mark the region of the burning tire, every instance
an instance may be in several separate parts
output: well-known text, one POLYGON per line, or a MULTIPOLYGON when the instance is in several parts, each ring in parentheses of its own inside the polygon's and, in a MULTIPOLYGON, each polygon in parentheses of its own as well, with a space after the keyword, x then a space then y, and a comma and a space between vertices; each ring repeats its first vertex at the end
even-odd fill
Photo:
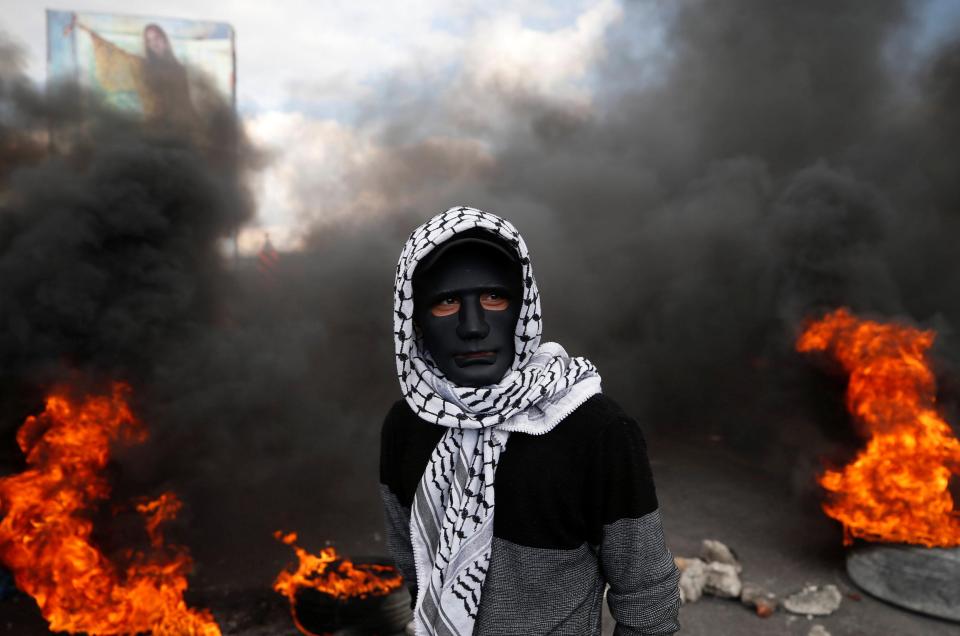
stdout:
MULTIPOLYGON (((294 618, 302 632, 319 635, 335 633, 339 636, 386 636, 403 632, 406 623, 411 620, 410 597, 405 588, 402 587, 386 595, 339 599, 312 588, 303 588, 297 591, 293 608, 294 618)), ((387 564, 387 561, 370 560, 365 563, 387 564)))

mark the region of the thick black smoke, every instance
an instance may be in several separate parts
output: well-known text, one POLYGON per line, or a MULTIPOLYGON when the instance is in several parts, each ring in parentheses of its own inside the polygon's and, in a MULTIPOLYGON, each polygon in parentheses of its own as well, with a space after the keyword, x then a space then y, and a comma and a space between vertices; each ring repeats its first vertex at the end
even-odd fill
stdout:
MULTIPOLYGON (((13 433, 25 416, 43 409, 43 397, 53 388, 68 388, 77 393, 104 391, 116 380, 133 386, 135 407, 147 418, 162 410, 169 369, 183 371, 191 343, 204 343, 225 324, 232 282, 221 244, 254 213, 245 183, 245 175, 259 159, 245 141, 241 125, 228 104, 215 101, 211 90, 198 83, 205 105, 189 123, 147 120, 110 109, 92 95, 69 83, 37 88, 21 74, 17 49, 3 41, 0 45, 0 309, 0 465, 4 474, 23 466, 13 433)), ((118 488, 147 487, 137 495, 153 495, 169 476, 166 471, 146 474, 140 484, 123 482, 118 488)))
MULTIPOLYGON (((784 3, 688 1, 668 4, 624 3, 622 17, 604 36, 605 54, 592 70, 590 106, 519 85, 479 81, 465 70, 442 87, 429 78, 401 75, 362 108, 361 128, 381 149, 372 160, 345 174, 341 188, 356 195, 336 216, 352 222, 317 224, 302 253, 282 255, 278 272, 266 276, 250 263, 228 270, 215 244, 249 214, 241 170, 248 164, 235 124, 221 123, 219 141, 185 143, 101 112, 105 127, 80 125, 68 101, 36 93, 5 79, 1 122, 3 213, 0 217, 1 347, 6 436, 28 410, 24 400, 65 375, 130 376, 137 384, 141 411, 154 433, 153 442, 122 456, 120 470, 130 491, 172 486, 188 500, 181 527, 210 579, 268 579, 286 549, 270 546, 272 529, 296 529, 313 545, 329 537, 351 551, 377 549, 376 462, 380 419, 399 394, 393 371, 390 313, 392 273, 405 237, 419 222, 455 204, 473 205, 512 219, 529 243, 543 296, 546 337, 597 363, 607 391, 657 435, 720 436, 755 462, 808 487, 822 452, 848 452, 856 443, 839 399, 844 381, 793 352, 792 344, 805 318, 842 304, 875 317, 903 319, 938 328, 943 398, 950 409, 957 393, 960 268, 953 246, 960 234, 960 54, 960 38, 923 58, 914 53, 918 4, 905 1, 784 3), (69 141, 51 146, 14 118, 57 129, 69 141), (664 26, 658 54, 636 45, 649 34, 652 13, 664 26), (268 554, 258 563, 235 555, 268 554), (210 149, 232 149, 211 159, 210 149)), ((302 207, 324 207, 325 195, 304 174, 302 207)))
MULTIPOLYGON (((869 4, 825 2, 792 4, 739 1, 716 3, 694 1, 669 4, 623 3, 624 17, 605 34, 606 55, 593 71, 594 100, 589 107, 515 84, 482 83, 465 72, 444 89, 417 77, 398 77, 388 93, 367 106, 365 125, 385 151, 347 178, 347 190, 377 195, 358 198, 346 211, 362 218, 408 218, 407 228, 452 204, 468 203, 513 219, 530 244, 544 300, 546 335, 598 363, 607 390, 649 427, 697 438, 707 434, 724 437, 759 465, 786 470, 806 488, 823 452, 848 452, 856 443, 840 402, 844 378, 793 353, 793 343, 805 319, 841 305, 877 318, 906 320, 939 329, 937 353, 946 408, 953 409, 956 382, 951 363, 960 352, 953 332, 960 317, 959 270, 954 247, 958 234, 958 40, 922 57, 918 52, 920 3, 894 0, 869 4), (654 54, 636 44, 651 35, 651 14, 663 22, 662 49, 654 54)), ((361 285, 345 289, 359 323, 387 327, 381 314, 364 316, 369 289, 385 289, 369 272, 370 258, 385 272, 389 260, 372 249, 353 261, 361 285)), ((337 229, 318 227, 313 257, 324 260, 323 247, 336 241, 337 229)), ((392 235, 398 252, 404 233, 376 227, 376 240, 392 235)), ((304 187, 305 198, 315 202, 320 194, 304 187)))

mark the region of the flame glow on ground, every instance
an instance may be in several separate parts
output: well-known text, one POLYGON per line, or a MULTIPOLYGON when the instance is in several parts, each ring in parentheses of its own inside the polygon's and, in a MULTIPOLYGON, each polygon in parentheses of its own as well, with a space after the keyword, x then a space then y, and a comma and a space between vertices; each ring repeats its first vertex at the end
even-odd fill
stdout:
POLYGON ((110 396, 89 397, 78 403, 59 393, 47 397, 44 413, 29 417, 18 431, 17 442, 25 454, 28 467, 24 472, 0 479, 0 561, 13 572, 17 587, 34 598, 52 631, 99 635, 151 633, 157 636, 220 636, 220 630, 209 611, 189 609, 183 598, 192 561, 184 548, 164 545, 160 524, 175 517, 181 504, 173 493, 165 493, 153 500, 137 503, 137 511, 144 517, 152 551, 132 551, 124 566, 113 563, 91 541, 93 523, 85 516, 99 502, 108 498, 111 489, 104 475, 112 442, 141 443, 147 438, 146 428, 134 417, 127 403, 128 387, 116 383, 110 396))
POLYGON ((283 570, 274 582, 273 589, 288 598, 294 621, 300 631, 306 634, 312 633, 303 627, 297 618, 295 610, 297 593, 304 588, 311 588, 342 601, 352 598, 388 595, 402 586, 402 577, 394 567, 376 564, 354 564, 349 560, 339 556, 333 547, 323 548, 318 555, 311 554, 296 544, 297 534, 278 531, 273 534, 276 539, 293 548, 298 558, 297 570, 283 570))
POLYGON ((847 408, 864 426, 870 439, 854 461, 839 470, 827 470, 818 480, 829 493, 822 509, 843 524, 847 544, 857 537, 872 541, 900 542, 943 547, 960 546, 960 519, 949 490, 950 474, 960 474, 960 443, 936 408, 936 382, 926 353, 934 341, 935 333, 901 325, 860 319, 842 308, 809 325, 796 344, 799 352, 825 351, 837 359, 850 375, 846 396, 847 408))

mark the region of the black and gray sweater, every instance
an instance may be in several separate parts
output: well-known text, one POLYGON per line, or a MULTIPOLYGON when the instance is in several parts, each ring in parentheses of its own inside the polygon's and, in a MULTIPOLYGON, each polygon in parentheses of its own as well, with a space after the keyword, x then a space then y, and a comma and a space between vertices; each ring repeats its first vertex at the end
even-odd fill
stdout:
MULTIPOLYGON (((496 472, 496 512, 490 562, 474 632, 479 635, 558 634, 585 636, 601 634, 602 599, 606 583, 610 585, 607 598, 618 636, 674 634, 678 629, 678 572, 663 537, 653 480, 640 427, 608 397, 597 393, 545 435, 513 434, 496 472)), ((414 597, 416 580, 410 538, 410 507, 430 455, 447 429, 422 421, 402 399, 394 404, 384 421, 381 440, 380 481, 385 507, 388 545, 414 597)))

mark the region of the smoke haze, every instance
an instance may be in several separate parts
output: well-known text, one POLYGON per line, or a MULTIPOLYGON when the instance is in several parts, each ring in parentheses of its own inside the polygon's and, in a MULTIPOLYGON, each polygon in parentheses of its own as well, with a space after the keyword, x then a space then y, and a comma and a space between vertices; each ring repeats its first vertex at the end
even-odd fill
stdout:
POLYGON ((204 140, 170 137, 95 108, 94 132, 80 125, 67 88, 38 95, 17 77, 9 48, 2 49, 0 279, 3 427, 8 466, 17 467, 12 432, 51 383, 82 377, 94 383, 117 377, 129 378, 154 439, 117 460, 131 492, 172 486, 188 503, 180 527, 211 576, 269 577, 286 549, 269 550, 275 528, 336 540, 349 549, 369 549, 380 524, 375 473, 380 419, 399 394, 393 371, 390 307, 393 269, 407 234, 419 223, 455 204, 472 205, 511 219, 529 244, 544 303, 545 336, 598 365, 606 390, 655 435, 719 436, 760 466, 777 469, 805 493, 821 455, 848 452, 855 440, 840 403, 843 382, 792 351, 792 343, 805 318, 840 305, 877 317, 902 319, 937 328, 944 404, 956 409, 960 270, 954 244, 959 236, 960 38, 921 56, 914 45, 918 4, 904 1, 780 3, 687 1, 674 4, 629 3, 576 27, 588 35, 579 54, 589 67, 575 86, 560 89, 524 69, 511 76, 489 70, 482 49, 443 77, 412 73, 394 76, 381 93, 359 104, 358 129, 369 145, 361 160, 338 167, 335 182, 304 164, 294 180, 295 205, 305 220, 303 252, 283 255, 277 272, 266 276, 252 267, 228 268, 216 244, 252 215, 245 177, 263 158, 246 146, 237 122, 222 112, 208 121, 204 140), (36 134, 46 125, 65 151, 53 152, 36 134), (264 564, 232 563, 230 554, 266 554, 264 564), (661 46, 639 46, 653 32, 661 46))

